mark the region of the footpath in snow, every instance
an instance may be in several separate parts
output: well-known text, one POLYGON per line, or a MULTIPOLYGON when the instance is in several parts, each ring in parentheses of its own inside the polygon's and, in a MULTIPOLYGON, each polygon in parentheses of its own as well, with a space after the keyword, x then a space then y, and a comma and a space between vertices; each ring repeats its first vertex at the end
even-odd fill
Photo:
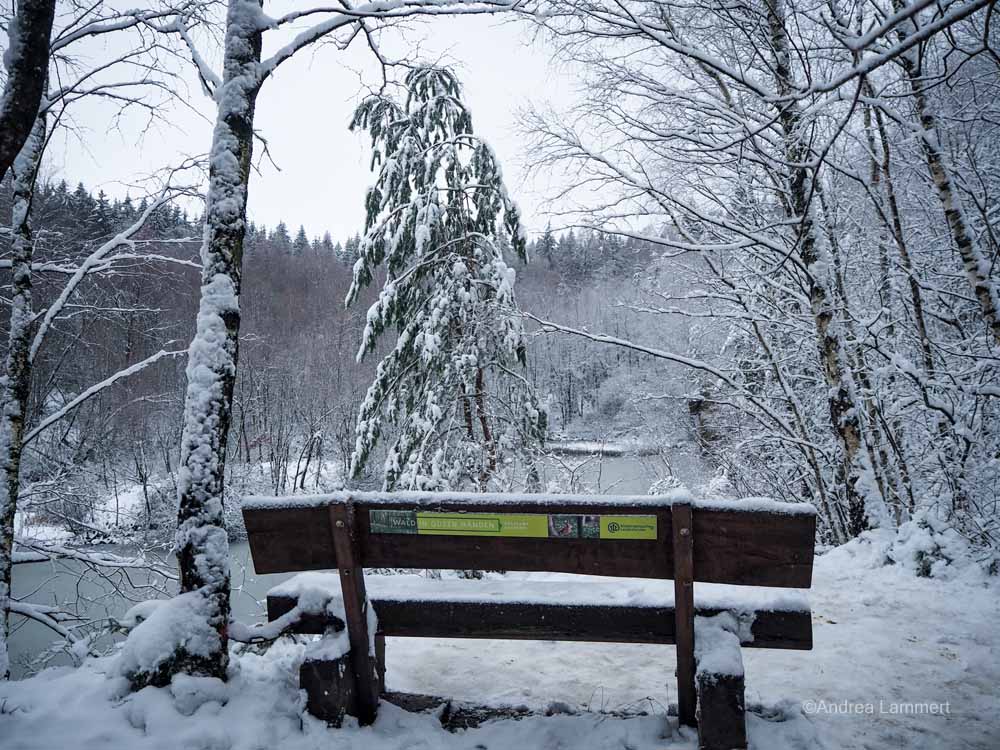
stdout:
MULTIPOLYGON (((386 656, 390 689, 444 695, 477 702, 559 709, 557 715, 498 721, 455 733, 444 732, 434 715, 411 714, 384 703, 374 727, 331 730, 303 713, 303 697, 297 689, 297 668, 304 646, 284 640, 264 655, 243 654, 234 658, 234 676, 228 684, 202 679, 177 679, 170 689, 147 689, 129 696, 117 674, 116 656, 89 660, 81 669, 53 668, 25 681, 0 684, 0 749, 9 750, 185 748, 192 750, 402 750, 406 749, 505 750, 676 750, 696 747, 695 734, 664 715, 675 696, 673 648, 665 646, 524 642, 390 639, 386 656), (650 715, 621 719, 591 713, 565 714, 566 709, 647 710, 650 715)), ((808 652, 745 649, 747 704, 756 708, 748 717, 751 747, 761 750, 875 748, 1000 748, 1000 715, 997 711, 1000 675, 996 636, 1000 613, 1000 585, 973 567, 935 569, 938 578, 919 578, 911 565, 883 565, 891 537, 881 532, 818 556, 812 592, 815 648, 808 652)), ((892 552, 906 551, 906 539, 892 552)))

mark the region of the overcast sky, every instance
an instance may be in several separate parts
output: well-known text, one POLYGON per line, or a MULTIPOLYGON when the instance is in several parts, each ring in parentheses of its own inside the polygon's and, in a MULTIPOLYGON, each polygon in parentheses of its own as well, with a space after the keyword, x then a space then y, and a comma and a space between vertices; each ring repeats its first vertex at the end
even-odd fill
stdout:
MULTIPOLYGON (((260 158, 263 150, 258 142, 254 156, 261 169, 250 181, 249 217, 272 227, 283 218, 294 232, 303 223, 311 237, 328 230, 339 240, 363 229, 363 195, 371 180, 364 137, 348 132, 349 117, 363 92, 363 83, 378 83, 378 69, 366 47, 358 42, 345 53, 330 46, 304 51, 280 68, 275 78, 266 83, 258 100, 256 127, 269 144, 270 155, 278 167, 260 158)), ((576 83, 566 70, 552 63, 547 48, 532 39, 528 25, 485 18, 435 19, 384 40, 385 49, 392 54, 408 53, 430 61, 443 60, 457 66, 477 132, 491 144, 500 157, 510 191, 521 206, 530 232, 545 227, 546 218, 539 210, 540 203, 554 188, 543 180, 525 180, 525 139, 517 127, 517 111, 529 103, 564 108, 573 100, 576 83)), ((193 83, 186 99, 201 115, 175 106, 169 114, 170 125, 146 128, 146 118, 136 113, 110 127, 107 106, 84 104, 74 115, 79 135, 63 135, 53 143, 49 167, 53 175, 119 196, 139 178, 178 161, 182 156, 207 152, 210 143, 212 104, 193 83)), ((268 46, 273 48, 280 40, 271 39, 268 46)))

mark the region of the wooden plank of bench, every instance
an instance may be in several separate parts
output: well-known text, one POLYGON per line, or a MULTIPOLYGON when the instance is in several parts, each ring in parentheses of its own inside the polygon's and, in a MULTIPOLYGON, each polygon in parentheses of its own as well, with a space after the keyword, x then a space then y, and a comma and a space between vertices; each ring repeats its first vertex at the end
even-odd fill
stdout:
MULTIPOLYGON (((671 579, 673 575, 672 517, 670 504, 652 502, 636 506, 575 502, 569 497, 565 503, 509 502, 492 504, 485 502, 465 503, 449 499, 422 502, 419 506, 404 502, 358 502, 357 509, 359 545, 362 567, 544 571, 624 577, 671 579), (657 515, 658 541, 439 536, 370 533, 369 509, 414 509, 433 511, 492 513, 565 513, 657 515)), ((816 515, 754 509, 740 510, 719 505, 693 508, 693 532, 699 541, 693 553, 697 581, 762 586, 808 588, 811 584, 816 515)), ((249 504, 242 510, 257 574, 329 569, 337 566, 326 515, 328 507, 342 502, 335 497, 328 501, 249 504)))
MULTIPOLYGON (((483 602, 381 598, 374 592, 372 600, 378 618, 380 634, 393 637, 414 637, 573 641, 662 644, 675 644, 674 607, 647 605, 575 605, 514 602, 483 602)), ((810 650, 812 646, 811 614, 807 611, 757 611, 751 629, 752 639, 744 642, 744 647, 800 650, 810 650)), ((295 606, 295 596, 267 595, 268 618, 273 621, 295 606)), ((293 630, 298 633, 321 633, 323 626, 304 621, 293 630)), ((696 616, 712 616, 724 610, 695 606, 696 616)))

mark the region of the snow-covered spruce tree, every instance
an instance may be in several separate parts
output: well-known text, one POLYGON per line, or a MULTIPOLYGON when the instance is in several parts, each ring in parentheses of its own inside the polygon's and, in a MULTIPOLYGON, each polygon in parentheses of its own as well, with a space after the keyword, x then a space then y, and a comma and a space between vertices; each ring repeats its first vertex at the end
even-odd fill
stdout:
POLYGON ((504 261, 502 247, 509 246, 518 257, 525 260, 525 244, 517 208, 507 195, 495 155, 473 132, 470 114, 462 100, 460 84, 451 70, 423 66, 410 72, 405 79, 406 97, 402 104, 384 95, 368 97, 357 109, 350 127, 369 132, 373 146, 372 168, 378 175, 366 198, 367 220, 347 301, 350 305, 384 265, 385 283, 377 301, 369 309, 358 360, 372 353, 385 330, 396 328, 397 343, 381 362, 360 409, 351 472, 358 476, 384 433, 393 436, 384 467, 385 489, 486 489, 507 455, 540 444, 546 419, 524 374, 525 345, 513 289, 515 273, 504 261))

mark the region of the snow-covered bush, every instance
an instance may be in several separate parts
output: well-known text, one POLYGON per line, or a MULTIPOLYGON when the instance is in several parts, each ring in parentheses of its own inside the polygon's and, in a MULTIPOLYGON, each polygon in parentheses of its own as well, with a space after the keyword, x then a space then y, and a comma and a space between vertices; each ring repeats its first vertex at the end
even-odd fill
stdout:
POLYGON ((899 565, 911 570, 921 577, 949 578, 975 562, 970 543, 952 527, 931 513, 922 513, 915 519, 900 525, 895 538, 885 553, 886 563, 899 565))
POLYGON ((667 475, 653 482, 648 491, 648 495, 658 495, 667 494, 676 490, 687 490, 687 488, 681 480, 672 474, 667 475))
POLYGON ((854 539, 825 553, 824 557, 843 558, 844 565, 860 565, 870 568, 893 566, 915 577, 942 579, 950 581, 960 579, 978 582, 997 574, 996 554, 985 553, 982 548, 972 543, 957 530, 951 520, 925 511, 896 528, 878 528, 866 531, 854 539))
POLYGON ((736 490, 729 478, 725 467, 720 467, 704 486, 701 490, 702 497, 709 499, 734 499, 737 495, 736 490))

